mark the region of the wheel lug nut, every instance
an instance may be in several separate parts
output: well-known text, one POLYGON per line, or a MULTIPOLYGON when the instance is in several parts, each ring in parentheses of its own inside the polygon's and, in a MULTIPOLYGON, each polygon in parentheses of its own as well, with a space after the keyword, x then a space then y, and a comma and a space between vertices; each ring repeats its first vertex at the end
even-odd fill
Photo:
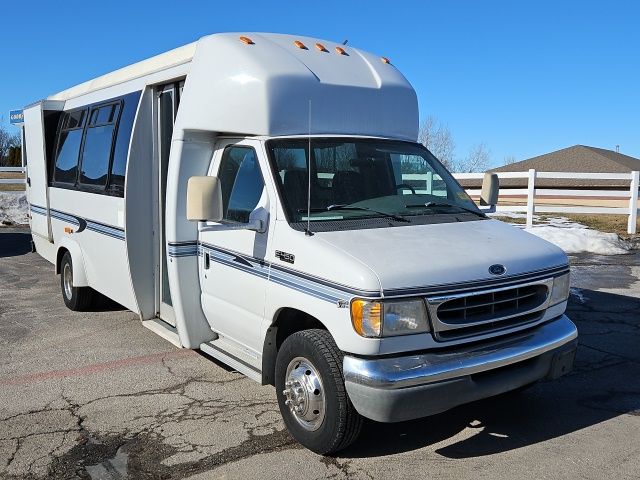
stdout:
POLYGON ((292 400, 288 399, 285 401, 285 405, 289 406, 290 405, 293 403, 292 400))
POLYGON ((290 387, 292 386, 292 382, 291 381, 287 381, 285 384, 286 387, 290 387))

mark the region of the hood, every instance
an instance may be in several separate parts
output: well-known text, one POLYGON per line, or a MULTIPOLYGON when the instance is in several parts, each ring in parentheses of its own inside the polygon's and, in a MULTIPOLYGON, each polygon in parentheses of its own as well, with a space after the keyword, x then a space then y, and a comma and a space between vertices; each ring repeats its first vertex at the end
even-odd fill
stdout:
POLYGON ((512 276, 564 265, 568 263, 566 255, 560 248, 520 229, 496 220, 481 220, 457 223, 422 225, 375 229, 315 233, 324 241, 348 254, 371 268, 379 279, 383 291, 498 279, 487 270, 491 265, 500 264, 506 267, 505 279, 512 276))

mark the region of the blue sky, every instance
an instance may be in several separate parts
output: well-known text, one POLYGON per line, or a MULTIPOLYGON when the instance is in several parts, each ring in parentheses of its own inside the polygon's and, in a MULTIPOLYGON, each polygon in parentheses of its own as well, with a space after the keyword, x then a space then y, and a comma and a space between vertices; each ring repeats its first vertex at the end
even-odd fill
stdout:
POLYGON ((501 164, 507 155, 520 160, 578 143, 612 149, 619 143, 621 152, 640 158, 640 2, 542 1, 529 2, 505 1, 321 1, 287 2, 242 0, 233 2, 197 1, 125 1, 93 2, 69 0, 62 2, 42 1, 4 2, 3 17, 14 21, 4 27, 3 52, 8 55, 0 82, 0 113, 8 123, 8 111, 96 76, 194 40, 209 33, 227 31, 267 31, 309 35, 337 41, 348 39, 350 45, 388 56, 413 85, 418 94, 421 118, 431 114, 449 127, 455 140, 457 156, 464 156, 473 145, 484 141, 491 150, 492 165, 501 164))

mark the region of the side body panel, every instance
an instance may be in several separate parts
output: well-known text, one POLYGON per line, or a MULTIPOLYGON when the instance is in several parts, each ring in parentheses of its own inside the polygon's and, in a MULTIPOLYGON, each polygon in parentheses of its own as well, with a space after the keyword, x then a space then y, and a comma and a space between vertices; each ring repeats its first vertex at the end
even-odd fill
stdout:
POLYGON ((59 188, 50 188, 52 234, 55 244, 59 246, 63 238, 69 235, 80 248, 88 285, 131 310, 137 313, 138 309, 130 280, 125 241, 124 218, 124 199, 122 198, 76 191, 59 188))
MULTIPOLYGON (((188 180, 191 176, 206 175, 213 155, 216 137, 213 133, 189 132, 177 140, 178 130, 174 129, 169 165, 167 187, 166 229, 169 282, 175 316, 176 326, 183 346, 187 348, 199 348, 201 344, 212 340, 215 336, 208 323, 202 309, 200 299, 201 286, 199 280, 198 234, 197 223, 186 220, 186 188, 188 180)), ((178 109, 178 120, 183 112, 178 109)), ((189 94, 185 87, 185 97, 189 94)))

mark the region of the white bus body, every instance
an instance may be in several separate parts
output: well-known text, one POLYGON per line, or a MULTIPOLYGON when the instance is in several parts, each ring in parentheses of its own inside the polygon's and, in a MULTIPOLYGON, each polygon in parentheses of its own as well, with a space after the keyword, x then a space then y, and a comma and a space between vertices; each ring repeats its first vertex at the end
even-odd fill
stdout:
POLYGON ((578 332, 564 314, 568 295, 568 261, 563 251, 522 231, 484 217, 445 170, 425 149, 417 145, 418 111, 415 90, 387 59, 332 42, 284 34, 226 34, 209 35, 194 43, 91 80, 24 108, 24 125, 31 227, 35 250, 56 266, 65 302, 72 309, 86 308, 96 290, 138 314, 144 325, 181 348, 200 349, 263 384, 274 384, 285 423, 296 439, 319 454, 344 448, 356 438, 363 416, 385 422, 418 418, 567 372, 572 366, 578 332))

